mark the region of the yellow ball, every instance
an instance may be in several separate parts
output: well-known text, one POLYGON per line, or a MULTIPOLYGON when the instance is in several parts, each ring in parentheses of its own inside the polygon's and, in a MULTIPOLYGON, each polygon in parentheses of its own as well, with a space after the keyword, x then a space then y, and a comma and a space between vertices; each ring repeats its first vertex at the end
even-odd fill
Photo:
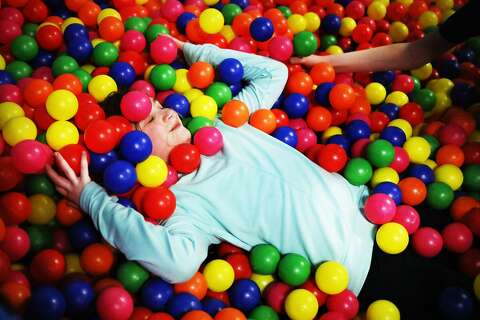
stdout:
POLYGON ((318 30, 320 26, 321 22, 320 18, 316 13, 312 12, 307 12, 304 16, 306 23, 306 30, 312 32, 314 32, 318 30))
POLYGON ((445 110, 449 108, 452 104, 452 102, 450 98, 446 93, 442 92, 435 92, 436 100, 434 108, 431 111, 432 114, 436 114, 440 115, 444 113, 445 110))
POLYGON ((330 295, 338 294, 347 288, 349 279, 349 275, 347 269, 343 265, 338 262, 334 261, 328 261, 321 264, 317 269, 315 275, 315 280, 318 287, 324 292, 330 295))
POLYGON ((452 9, 454 5, 454 1, 452 0, 435 0, 436 4, 442 11, 452 9))
POLYGON ((439 78, 441 79, 436 79, 436 81, 434 83, 432 79, 433 84, 431 88, 431 90, 435 91, 435 93, 439 92, 443 92, 444 93, 449 94, 452 89, 453 89, 454 85, 453 81, 447 78, 439 78))
POLYGON ((208 263, 205 267, 203 273, 209 289, 215 292, 221 292, 225 291, 229 289, 233 283, 235 276, 233 267, 226 261, 221 259, 215 259, 208 263))
POLYGON ((198 117, 200 116, 205 117, 211 120, 214 120, 216 116, 218 108, 215 101, 211 96, 203 95, 199 97, 192 101, 191 105, 190 110, 192 117, 198 117))
POLYGON ((142 5, 146 4, 149 0, 135 0, 135 3, 138 5, 142 5))
POLYGON ((437 164, 434 160, 430 159, 425 160, 422 164, 427 165, 430 169, 434 170, 437 166, 437 164))
POLYGON ((400 128, 405 134, 407 139, 411 137, 412 135, 412 131, 413 131, 412 127, 408 121, 398 118, 400 119, 395 119, 391 121, 388 125, 389 126, 394 126, 400 128))
POLYGON ((4 70, 6 66, 6 63, 4 58, 0 53, 0 70, 4 70))
POLYGON ((420 16, 418 21, 421 28, 424 29, 425 29, 429 27, 434 27, 438 25, 438 17, 434 12, 430 11, 424 11, 420 16))
POLYGON ((220 32, 224 24, 224 18, 222 14, 219 10, 212 8, 208 8, 201 13, 199 17, 199 21, 200 27, 203 31, 209 34, 214 34, 220 32))
POLYGON ((397 184, 399 181, 399 176, 397 172, 392 168, 388 167, 382 167, 384 168, 379 168, 375 170, 372 176, 372 178, 370 182, 373 188, 374 187, 383 182, 391 182, 397 184))
POLYGON ((34 140, 37 135, 37 129, 35 123, 27 117, 22 116, 10 119, 3 127, 2 131, 4 140, 8 145, 13 146, 22 141, 27 140, 34 140))
POLYGON ((374 20, 380 20, 384 18, 386 14, 386 7, 382 2, 375 0, 377 1, 373 1, 368 7, 367 10, 368 17, 369 17, 374 20))
POLYGON ((221 30, 220 33, 227 41, 229 43, 236 37, 235 33, 233 29, 230 25, 224 25, 221 30))
POLYGON ((461 186, 463 182, 463 174, 461 170, 456 166, 452 164, 444 164, 439 166, 434 170, 435 180, 438 182, 443 182, 450 186, 454 192, 455 191, 458 190, 461 186))
POLYGON ((447 9, 449 10, 442 11, 442 17, 441 21, 442 23, 446 21, 447 19, 455 13, 455 10, 453 9, 447 9))
POLYGON ((56 210, 56 205, 54 200, 50 197, 46 195, 42 194, 36 194, 29 197, 30 202, 32 208, 31 213, 28 218, 28 220, 31 224, 42 225, 48 224, 55 216, 56 210))
POLYGON ((395 21, 390 25, 389 30, 389 34, 392 39, 393 42, 403 42, 407 38, 409 34, 409 30, 407 26, 403 23, 399 21, 395 21))
POLYGON ((378 1, 381 2, 385 7, 389 7, 387 6, 391 3, 390 2, 389 0, 376 0, 374 1, 378 1))
POLYGON ((68 120, 75 116, 78 110, 78 101, 75 95, 70 91, 63 89, 52 91, 48 97, 46 101, 46 109, 49 115, 56 120, 68 120))
POLYGON ((302 15, 298 14, 293 14, 289 16, 287 20, 287 24, 291 31, 295 34, 306 30, 307 25, 307 21, 306 20, 302 15))
POLYGON ((343 53, 343 49, 337 45, 330 45, 326 50, 326 52, 332 55, 339 55, 343 53))
POLYGON ((159 157, 154 155, 150 155, 147 159, 137 164, 136 167, 137 178, 140 184, 144 185, 143 186, 152 188, 160 186, 166 180, 168 173, 168 169, 166 164, 164 160, 159 157))
POLYGON ((156 65, 151 65, 147 67, 144 74, 144 79, 147 81, 149 81, 150 74, 152 70, 156 65))
POLYGON ((250 280, 254 281, 257 285, 259 288, 261 293, 263 293, 264 289, 271 283, 275 280, 273 276, 271 275, 262 275, 254 273, 253 273, 250 278, 250 280))
POLYGON ((65 19, 61 25, 62 34, 63 33, 64 33, 66 28, 70 25, 73 24, 79 24, 84 25, 83 21, 81 19, 74 17, 70 17, 66 19, 65 19))
POLYGON ((421 163, 428 159, 430 155, 431 151, 431 147, 427 140, 422 137, 411 137, 404 143, 403 147, 409 156, 410 161, 413 163, 421 163))
POLYGON ((339 31, 340 35, 346 37, 350 36, 357 25, 354 19, 350 17, 344 17, 341 21, 341 23, 339 31))
POLYGON ((329 127, 327 130, 326 129, 322 135, 322 141, 325 142, 326 140, 332 136, 340 134, 342 134, 342 130, 340 127, 332 126, 333 127, 329 127))
POLYGON ((431 76, 432 72, 433 69, 431 64, 429 63, 428 63, 423 66, 419 68, 411 70, 411 74, 421 80, 425 80, 429 78, 431 76))
POLYGON ((180 93, 183 93, 191 89, 192 87, 188 80, 187 76, 188 70, 186 69, 177 69, 176 72, 176 79, 175 83, 173 87, 173 90, 180 93))
POLYGON ((396 0, 406 6, 407 8, 412 4, 414 0, 396 0))
POLYGON ((478 274, 475 278, 473 288, 474 286, 474 292, 478 300, 480 300, 480 274, 478 274))
POLYGON ((400 320, 400 312, 396 306, 391 302, 387 300, 378 300, 369 305, 366 315, 366 320, 400 320))
POLYGON ((117 10, 111 8, 107 8, 102 10, 101 10, 97 17, 97 24, 101 24, 99 23, 104 19, 108 17, 114 17, 120 20, 122 20, 122 18, 120 14, 117 10))
POLYGON ((201 90, 196 88, 193 88, 189 90, 183 93, 183 94, 187 99, 190 103, 196 99, 204 95, 204 94, 201 90))
POLYGON ((11 119, 18 117, 24 117, 25 115, 24 110, 17 104, 13 102, 2 102, 4 103, 0 103, 0 130, 3 129, 4 125, 11 119))
POLYGON ((70 144, 77 144, 79 140, 79 134, 78 130, 75 125, 70 122, 66 121, 56 121, 50 125, 47 130, 46 135, 47 144, 56 151, 60 150, 63 147, 70 144))
POLYGON ((220 1, 218 0, 204 0, 204 3, 209 6, 212 6, 218 3, 220 1))
POLYGON ((76 254, 66 254, 65 257, 66 267, 65 274, 81 273, 85 273, 81 266, 80 259, 78 255, 76 254))
POLYGON ((405 227, 398 223, 394 222, 389 222, 384 224, 377 230, 376 237, 376 242, 380 249, 386 253, 391 254, 397 254, 403 252, 407 248, 409 241, 409 237, 408 232, 405 227))
POLYGON ((386 96, 385 103, 392 103, 400 107, 404 105, 409 102, 409 98, 408 97, 404 92, 398 91, 394 91, 390 93, 386 96))
POLYGON ((295 320, 309 320, 314 319, 318 311, 319 306, 318 301, 313 293, 305 289, 295 289, 289 293, 285 301, 285 310, 290 319, 295 320))
POLYGON ((99 75, 92 78, 88 85, 88 91, 98 102, 102 102, 111 94, 118 91, 117 85, 113 78, 107 75, 99 75))
POLYGON ((365 90, 366 96, 369 102, 374 105, 377 105, 381 103, 385 100, 386 95, 386 91, 385 87, 381 84, 377 82, 373 82, 368 84, 365 88, 365 90))
POLYGON ((81 66, 81 70, 82 69, 90 74, 95 70, 95 67, 94 66, 90 64, 86 64, 86 65, 81 66))

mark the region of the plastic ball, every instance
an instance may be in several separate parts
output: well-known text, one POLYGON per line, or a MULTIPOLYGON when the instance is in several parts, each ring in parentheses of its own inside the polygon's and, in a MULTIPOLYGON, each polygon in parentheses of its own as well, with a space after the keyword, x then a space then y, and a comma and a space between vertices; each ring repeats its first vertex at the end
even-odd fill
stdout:
POLYGON ((442 232, 442 236, 444 240, 445 247, 450 251, 456 253, 463 253, 467 251, 472 246, 473 238, 472 233, 468 227, 462 223, 451 223, 444 228, 442 232))
POLYGON ((431 149, 430 145, 423 137, 411 137, 404 143, 403 147, 408 154, 411 162, 416 163, 422 163, 430 157, 431 149))
POLYGON ((164 64, 160 64, 162 65, 157 65, 151 70, 149 78, 152 83, 157 90, 167 90, 172 89, 174 85, 176 80, 176 74, 174 69, 170 65, 164 64))
POLYGON ((293 40, 294 50, 295 54, 300 57, 304 57, 308 56, 312 54, 317 50, 318 46, 318 42, 312 32, 306 31, 301 31, 295 35, 293 40))
POLYGON ((172 285, 160 279, 156 278, 152 278, 147 281, 142 287, 140 294, 140 298, 143 305, 152 311, 157 312, 164 309, 167 303, 172 297, 174 293, 172 285))
POLYGON ((164 36, 158 36, 150 45, 150 54, 153 60, 157 64, 169 64, 173 62, 176 58, 177 54, 177 47, 175 43, 171 38, 164 36))
POLYGON ((371 179, 372 175, 372 168, 369 162, 362 158, 352 158, 347 164, 344 171, 344 175, 347 180, 353 185, 358 186, 365 184, 371 179))
POLYGON ((116 276, 126 290, 131 293, 135 293, 139 291, 142 286, 147 280, 149 277, 149 273, 142 267, 138 263, 130 261, 127 261, 118 267, 116 272, 116 276))
POLYGON ((240 127, 248 121, 249 113, 248 107, 242 102, 238 100, 231 100, 224 105, 222 109, 222 114, 221 118, 224 123, 233 127, 240 127))
POLYGON ((213 120, 217 113, 218 107, 216 101, 212 97, 204 95, 199 97, 195 99, 191 102, 190 112, 193 117, 204 117, 213 120))
POLYGON ((124 135, 119 145, 119 149, 120 153, 124 159, 132 163, 138 163, 143 161, 148 158, 151 153, 153 148, 152 143, 149 137, 144 133, 140 131, 134 130, 124 135))
POLYGON ((244 71, 243 66, 239 60, 232 58, 225 59, 218 65, 217 70, 219 76, 222 81, 228 84, 237 83, 242 80, 244 75, 244 71))
POLYGON ((2 129, 9 120, 14 118, 21 117, 25 116, 25 112, 17 103, 7 101, 5 102, 0 103, 0 129, 2 129))
POLYGON ((257 285, 252 280, 248 279, 243 279, 234 283, 229 290, 229 296, 232 306, 237 308, 247 313, 251 311, 260 304, 261 294, 259 289, 257 285))
POLYGON ((37 129, 33 121, 26 117, 23 116, 11 117, 2 127, 3 138, 8 145, 14 146, 18 143, 25 140, 34 140, 37 135, 37 129))
POLYGON ((463 288, 455 287, 449 287, 444 289, 441 293, 438 298, 438 302, 439 310, 445 319, 467 319, 472 317, 474 310, 474 303, 471 294, 463 288))
POLYGON ((280 278, 286 283, 293 286, 300 285, 304 283, 308 278, 310 274, 310 263, 303 256, 296 254, 288 254, 282 258, 278 266, 278 270, 280 278))
POLYGON ((224 18, 221 12, 214 8, 210 8, 203 11, 202 12, 199 17, 199 22, 201 29, 205 32, 209 34, 214 34, 220 32, 220 31, 224 25, 224 18))
POLYGON ((91 95, 99 102, 103 102, 111 93, 118 91, 118 88, 114 80, 110 76, 106 75, 98 75, 94 77, 91 80, 88 85, 88 90, 91 95))
POLYGON ((254 19, 250 25, 250 33, 253 39, 257 41, 265 41, 269 40, 272 36, 274 32, 274 28, 271 20, 267 18, 263 17, 259 17, 259 18, 254 19))
POLYGON ((196 133, 194 137, 194 143, 198 148, 201 154, 208 156, 214 155, 216 153, 223 147, 223 138, 221 132, 217 129, 213 127, 206 127, 199 129, 196 133))
POLYGON ((396 222, 400 224, 405 227, 407 231, 410 235, 414 233, 419 228, 420 222, 420 217, 417 211, 413 207, 406 205, 397 206, 396 212, 392 222, 396 222))
POLYGON ((293 43, 288 37, 284 36, 275 36, 269 41, 268 48, 269 54, 271 58, 280 61, 286 61, 292 56, 293 50, 293 43))
POLYGON ((330 172, 337 172, 341 170, 345 165, 347 161, 347 156, 346 152, 344 148, 337 144, 328 144, 320 150, 317 156, 317 162, 321 167, 330 172))
POLYGON ((395 152, 394 148, 390 142, 382 139, 379 139, 370 143, 367 147, 367 158, 374 166, 379 167, 386 167, 390 165, 393 161, 395 156, 395 152))
POLYGON ((98 120, 91 123, 85 130, 84 135, 84 139, 86 147, 90 150, 96 153, 105 153, 110 151, 114 148, 117 143, 118 139, 118 135, 116 134, 114 126, 110 122, 106 120, 98 120))
POLYGON ((446 184, 454 191, 460 188, 463 182, 463 173, 459 168, 454 165, 450 164, 446 164, 439 166, 434 170, 435 178, 437 182, 442 182, 446 184))
POLYGON ((115 319, 122 320, 127 320, 133 312, 133 300, 129 293, 125 289, 118 287, 112 286, 114 287, 109 287, 103 290, 99 295, 96 302, 96 309, 101 319, 111 320, 115 319))
POLYGON ((105 169, 103 176, 103 181, 106 189, 111 192, 116 194, 120 194, 125 193, 131 190, 134 186, 137 179, 135 168, 128 162, 121 160, 119 160, 114 162, 105 169))
POLYGON ((95 296, 92 286, 87 282, 83 280, 79 279, 75 279, 67 282, 63 289, 63 294, 65 298, 66 306, 68 312, 77 313, 86 312, 93 303, 95 296))
POLYGON ((247 320, 247 319, 240 310, 239 310, 235 308, 227 307, 218 312, 216 316, 215 315, 215 320, 247 320))
POLYGON ((395 222, 389 222, 382 225, 378 230, 376 236, 376 241, 381 250, 387 253, 392 254, 396 254, 400 253, 404 251, 408 245, 409 241, 408 233, 406 229, 402 225, 395 222))
POLYGON ((59 319, 64 315, 66 308, 65 302, 65 298, 59 290, 52 286, 41 286, 32 292, 32 295, 28 307, 28 313, 37 315, 36 317, 47 319, 59 319))
POLYGON ((38 47, 37 43, 34 38, 27 35, 21 35, 13 40, 11 44, 11 51, 13 55, 19 60, 26 61, 32 60, 36 56, 38 52, 38 47))
POLYGON ((337 84, 330 90, 329 95, 329 100, 331 105, 334 109, 341 110, 347 110, 352 107, 355 101, 355 95, 353 90, 351 86, 347 84, 337 84))
POLYGON ((18 143, 12 148, 11 152, 12 160, 14 161, 14 165, 19 171, 23 173, 28 174, 38 173, 43 171, 46 165, 50 163, 52 159, 52 154, 50 150, 44 145, 37 141, 31 140, 25 140, 18 143))
POLYGON ((321 291, 327 294, 332 295, 337 294, 343 291, 347 288, 349 277, 347 269, 343 265, 338 262, 334 261, 329 261, 321 264, 317 269, 315 275, 315 280, 318 287, 321 291))
POLYGON ((428 186, 427 191, 427 203, 433 208, 439 210, 445 209, 449 207, 452 202, 454 198, 454 193, 451 187, 447 184, 443 182, 433 182, 428 186))
POLYGON ((295 320, 308 319, 313 319, 318 311, 318 302, 313 293, 307 290, 303 289, 296 289, 289 293, 285 301, 285 310, 287 314, 290 318, 295 320))
POLYGON ((68 120, 73 117, 77 113, 78 109, 78 101, 76 97, 73 93, 69 91, 64 89, 60 89, 52 92, 48 97, 46 101, 46 105, 47 111, 51 117, 57 120, 68 120))
POLYGON ((130 91, 122 97, 120 104, 120 108, 123 116, 129 120, 133 122, 138 122, 143 120, 149 116, 151 112, 152 108, 152 104, 150 99, 145 93, 138 91, 130 91))
POLYGON ((209 289, 215 292, 221 292, 225 291, 230 288, 233 283, 235 277, 233 268, 229 263, 224 260, 216 259, 208 263, 205 267, 203 273, 209 289))
POLYGON ((400 320, 400 312, 396 306, 391 302, 387 300, 377 300, 369 305, 366 315, 366 320, 400 320))
POLYGON ((396 206, 394 201, 388 194, 380 193, 376 193, 368 197, 365 203, 364 211, 365 215, 369 221, 375 224, 383 224, 388 222, 392 220, 395 215, 396 211, 396 206))
POLYGON ((167 166, 164 160, 159 157, 154 155, 149 155, 144 161, 140 162, 136 165, 136 173, 139 183, 146 187, 154 188, 159 186, 166 180, 168 172, 167 166))
POLYGON ((79 140, 79 136, 78 129, 71 122, 65 121, 56 121, 48 127, 46 134, 46 139, 49 146, 56 151, 61 150, 64 146, 72 144, 77 144, 79 140))

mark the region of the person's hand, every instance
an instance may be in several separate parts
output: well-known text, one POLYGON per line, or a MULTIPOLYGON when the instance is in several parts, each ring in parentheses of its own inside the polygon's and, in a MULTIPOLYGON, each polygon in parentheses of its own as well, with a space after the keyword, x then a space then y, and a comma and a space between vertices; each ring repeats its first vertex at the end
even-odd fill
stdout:
POLYGON ((86 152, 83 152, 81 158, 81 172, 79 177, 77 177, 74 171, 62 156, 60 153, 56 152, 55 157, 58 167, 62 170, 66 177, 61 176, 49 165, 45 168, 48 175, 55 184, 57 191, 68 200, 79 207, 80 201, 80 196, 84 188, 91 180, 89 174, 87 157, 86 152))
POLYGON ((321 62, 327 62, 324 56, 312 55, 309 56, 300 58, 301 57, 294 57, 290 58, 290 63, 295 64, 302 64, 308 67, 312 67, 312 66, 321 62))
POLYGON ((170 37, 168 38, 172 39, 180 50, 183 50, 183 45, 184 47, 185 42, 178 39, 168 34, 163 34, 163 36, 170 37))

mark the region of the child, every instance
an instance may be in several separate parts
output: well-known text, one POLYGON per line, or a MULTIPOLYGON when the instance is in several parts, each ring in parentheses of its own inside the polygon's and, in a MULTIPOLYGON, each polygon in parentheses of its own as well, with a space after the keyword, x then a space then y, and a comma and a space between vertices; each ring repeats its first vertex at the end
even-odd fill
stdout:
MULTIPOLYGON (((182 177, 171 188, 177 198, 176 209, 171 218, 157 226, 148 222, 135 210, 120 205, 97 184, 90 181, 85 154, 83 158, 81 174, 79 178, 57 152, 57 163, 67 177, 60 177, 51 167, 47 171, 61 194, 80 206, 92 219, 95 226, 109 243, 123 252, 128 259, 137 261, 151 272, 172 283, 183 282, 192 277, 207 256, 208 246, 225 241, 247 250, 258 244, 267 243, 274 245, 283 253, 297 253, 306 257, 315 265, 332 259, 343 264, 349 272, 349 288, 358 295, 368 273, 373 246, 374 228, 361 213, 362 202, 368 194, 366 186, 356 187, 348 183, 341 175, 329 173, 286 144, 246 124, 239 128, 232 128, 217 120, 216 125, 223 135, 224 146, 222 151, 211 157, 202 157, 199 169, 182 177)), ((280 95, 287 80, 287 67, 281 63, 261 56, 220 49, 212 45, 196 45, 178 42, 187 62, 204 61, 217 66, 223 59, 234 57, 244 65, 244 77, 249 83, 235 98, 246 103, 251 113, 260 108, 271 108, 280 95)), ((156 104, 150 116, 138 124, 137 128, 148 134, 154 145, 153 153, 166 160, 173 147, 189 140, 189 133, 173 111, 156 104)))

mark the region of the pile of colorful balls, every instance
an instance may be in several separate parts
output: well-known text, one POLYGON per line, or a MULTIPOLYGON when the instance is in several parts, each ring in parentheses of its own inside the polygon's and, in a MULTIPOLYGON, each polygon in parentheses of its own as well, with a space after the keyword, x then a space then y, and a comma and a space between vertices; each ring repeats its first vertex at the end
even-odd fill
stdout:
MULTIPOLYGON (((443 249, 458 255, 459 270, 472 278, 472 292, 455 287, 442 292, 440 310, 446 319, 466 318, 473 313, 474 295, 480 300, 480 250, 473 246, 475 236, 480 238, 480 133, 477 129, 480 112, 475 85, 480 79, 480 37, 474 38, 433 62, 411 71, 341 74, 324 62, 310 68, 288 63, 291 56, 303 57, 313 54, 335 54, 421 38, 463 5, 463 0, 338 0, 163 0, 4 0, 0 9, 0 242, 0 319, 63 319, 67 318, 181 320, 274 320, 279 318, 337 320, 357 318, 360 305, 354 293, 348 289, 348 270, 333 260, 312 267, 306 257, 290 253, 283 255, 272 245, 260 245, 247 252, 224 242, 212 251, 204 266, 188 282, 172 285, 153 275, 104 242, 87 215, 60 196, 45 172, 46 165, 53 163, 53 151, 59 152, 79 175, 81 154, 87 150, 91 175, 124 205, 137 209, 151 224, 169 218, 175 211, 175 194, 168 188, 178 180, 178 174, 188 174, 199 168, 202 156, 212 156, 223 148, 223 137, 214 124, 217 118, 235 128, 247 123, 295 148, 326 170, 340 173, 353 185, 369 184, 372 193, 365 203, 365 217, 377 226, 376 243, 386 253, 399 254, 411 243, 415 252, 424 257, 436 257, 443 249), (169 35, 193 43, 210 43, 221 47, 268 56, 289 65, 289 78, 284 92, 272 109, 260 109, 251 114, 243 102, 233 99, 245 84, 242 64, 237 59, 226 59, 216 67, 202 60, 186 67, 173 40, 169 35), (132 126, 150 115, 153 98, 177 112, 193 137, 192 141, 173 148, 168 163, 152 153, 150 137, 132 126), (451 221, 442 231, 421 225, 421 218, 415 207, 421 205, 450 213, 451 221), (104 104, 114 92, 122 92, 118 115, 108 116, 104 104)), ((400 312, 391 301, 379 300, 369 306, 365 316, 367 320, 400 319, 400 312)))

